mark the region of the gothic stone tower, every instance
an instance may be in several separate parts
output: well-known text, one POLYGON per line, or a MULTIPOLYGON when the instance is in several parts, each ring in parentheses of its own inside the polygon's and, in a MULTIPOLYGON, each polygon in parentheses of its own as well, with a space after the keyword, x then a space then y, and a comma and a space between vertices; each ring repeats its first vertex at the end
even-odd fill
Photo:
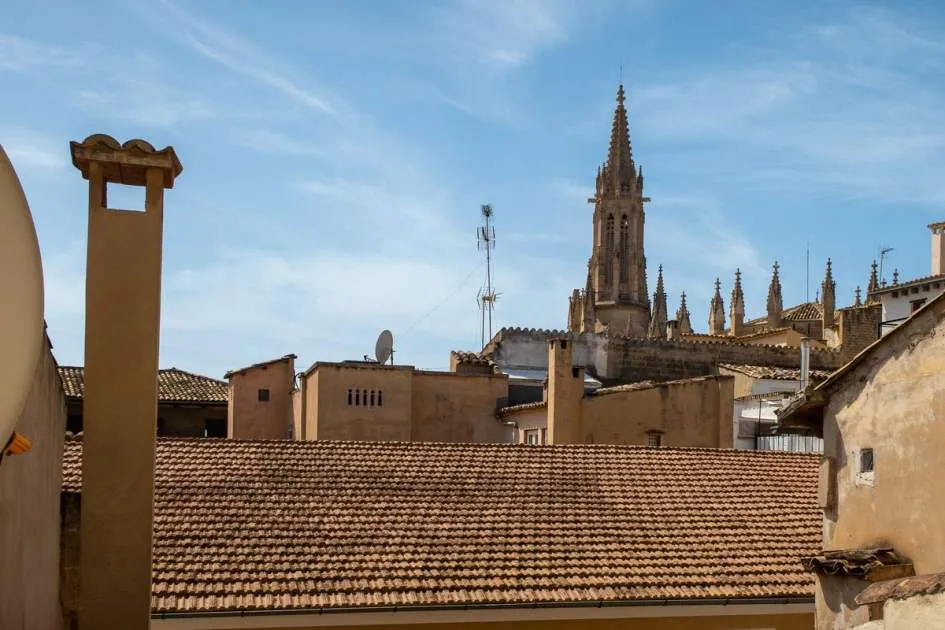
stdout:
POLYGON ((638 171, 633 161, 624 91, 622 84, 618 89, 607 160, 598 171, 595 196, 587 201, 594 204, 593 225, 593 246, 588 266, 587 284, 583 296, 573 296, 569 328, 574 331, 603 332, 640 338, 647 336, 650 318, 650 306, 646 278, 646 261, 644 251, 644 205, 649 199, 643 196, 643 179, 642 168, 638 171), (583 312, 579 316, 575 311, 578 304, 583 312))

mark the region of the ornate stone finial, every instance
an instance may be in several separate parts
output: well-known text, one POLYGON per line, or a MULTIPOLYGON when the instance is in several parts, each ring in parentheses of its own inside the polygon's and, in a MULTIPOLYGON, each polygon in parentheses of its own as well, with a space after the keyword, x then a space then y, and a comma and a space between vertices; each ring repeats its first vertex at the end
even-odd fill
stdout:
POLYGON ((836 285, 832 275, 832 262, 829 256, 826 263, 825 276, 822 282, 818 301, 821 301, 823 307, 822 312, 822 324, 825 329, 833 327, 835 323, 836 297, 835 289, 836 285))
POLYGON ((731 295, 730 312, 729 314, 731 327, 730 331, 733 336, 737 336, 741 334, 745 316, 744 296, 741 283, 741 273, 738 267, 735 273, 733 290, 731 295))
POLYGON ((861 295, 861 289, 858 285, 855 290, 855 298, 853 306, 858 307, 862 306, 861 295))
POLYGON ((768 294, 767 305, 767 323, 769 329, 779 328, 781 325, 783 310, 782 290, 779 275, 779 265, 776 260, 773 265, 773 272, 768 294))
POLYGON ((867 289, 867 299, 868 303, 872 299, 871 294, 880 288, 878 276, 878 266, 876 260, 873 260, 871 266, 871 270, 869 282, 867 289))
POLYGON ((653 297, 653 308, 647 336, 650 338, 657 338, 661 339, 666 337, 667 308, 667 304, 662 271, 663 271, 662 265, 658 265, 658 272, 657 285, 653 297))
POLYGON ((709 324, 709 334, 718 335, 723 334, 725 329, 725 320, 724 305, 720 289, 721 283, 718 277, 715 282, 715 291, 710 303, 710 308, 708 324, 709 324))
POLYGON ((680 306, 676 313, 677 326, 680 334, 688 334, 692 333, 691 319, 686 302, 686 294, 683 290, 680 297, 680 306))

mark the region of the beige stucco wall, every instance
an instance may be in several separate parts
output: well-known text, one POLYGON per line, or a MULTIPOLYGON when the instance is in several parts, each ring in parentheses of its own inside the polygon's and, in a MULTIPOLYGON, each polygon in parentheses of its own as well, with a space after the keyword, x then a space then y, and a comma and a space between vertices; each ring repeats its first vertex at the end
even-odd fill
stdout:
POLYGON ((408 366, 383 366, 352 364, 317 364, 313 375, 306 379, 309 393, 315 388, 317 393, 306 401, 307 423, 314 430, 307 435, 308 439, 333 440, 407 441, 411 439, 411 414, 413 389, 412 385, 413 369, 408 366), (380 405, 349 405, 347 399, 348 389, 356 390, 382 392, 384 402, 380 405))
MULTIPOLYGON (((427 630, 456 630, 456 628, 467 628, 471 630, 495 630, 501 629, 528 630, 581 630, 585 629, 602 630, 810 630, 813 626, 813 614, 785 614, 783 615, 731 615, 710 617, 705 616, 622 619, 602 619, 488 622, 478 623, 426 623, 422 625, 397 624, 393 625, 370 625, 373 630, 405 630, 419 628, 427 630)), ((353 626, 318 626, 318 630, 339 630, 344 627, 349 628, 353 626)), ((297 626, 302 630, 304 626, 297 626)))
POLYGON ((409 366, 385 366, 356 363, 346 364, 318 363, 303 375, 301 385, 305 395, 299 397, 300 415, 304 407, 305 439, 336 440, 496 442, 511 442, 514 436, 511 428, 495 419, 497 400, 508 397, 508 378, 500 374, 472 374, 418 371, 409 366), (375 392, 375 405, 348 404, 348 390, 375 392))
POLYGON ((646 431, 662 431, 662 446, 710 447, 731 448, 733 444, 732 424, 734 379, 726 376, 720 376, 659 384, 651 388, 610 393, 585 397, 582 407, 582 419, 583 443, 630 444, 646 444, 646 431))
POLYGON ((228 429, 228 436, 235 439, 289 439, 294 417, 292 394, 294 389, 294 362, 291 356, 287 358, 251 367, 229 374, 228 429), (269 397, 268 401, 259 401, 259 389, 269 389, 269 397))
POLYGON ((476 442, 511 442, 513 438, 512 428, 499 421, 495 415, 497 400, 508 396, 508 377, 500 374, 481 375, 418 371, 413 375, 412 386, 411 441, 476 442))
POLYGON ((825 455, 835 457, 836 507, 825 512, 825 548, 856 548, 879 544, 891 545, 913 561, 917 574, 945 572, 945 504, 940 499, 940 480, 945 474, 945 339, 945 321, 938 321, 925 333, 896 335, 877 347, 870 357, 845 378, 843 389, 832 393, 824 415, 825 455), (872 486, 857 482, 857 454, 863 447, 874 450, 874 469, 872 486))
POLYGON ((44 350, 26 405, 14 429, 32 442, 32 450, 19 455, 5 457, 0 465, 0 628, 13 630, 37 628, 54 630, 61 627, 61 613, 59 603, 59 558, 61 467, 66 415, 65 399, 54 358, 47 346, 44 350))

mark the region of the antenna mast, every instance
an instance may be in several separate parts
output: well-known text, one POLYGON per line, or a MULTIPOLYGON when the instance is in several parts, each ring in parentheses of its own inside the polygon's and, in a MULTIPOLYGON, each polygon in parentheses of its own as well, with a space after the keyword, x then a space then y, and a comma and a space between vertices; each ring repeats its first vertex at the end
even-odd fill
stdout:
POLYGON ((881 286, 885 286, 885 281, 883 275, 883 265, 886 255, 895 249, 891 247, 881 247, 880 254, 879 279, 881 286))
POLYGON ((488 323, 488 339, 492 339, 493 329, 492 317, 495 302, 498 297, 494 290, 492 283, 492 271, 491 252, 495 245, 495 232, 492 223, 493 210, 490 204, 481 205, 481 214, 483 218, 483 223, 477 231, 478 250, 484 250, 486 254, 486 276, 485 283, 479 291, 477 300, 481 315, 481 345, 484 349, 486 343, 486 332, 488 323))

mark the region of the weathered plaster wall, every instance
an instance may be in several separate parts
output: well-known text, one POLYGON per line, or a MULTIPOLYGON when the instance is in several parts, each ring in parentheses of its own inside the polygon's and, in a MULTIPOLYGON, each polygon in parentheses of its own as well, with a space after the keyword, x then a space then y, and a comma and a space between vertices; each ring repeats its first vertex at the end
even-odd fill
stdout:
POLYGON ((474 442, 513 442, 512 428, 500 422, 495 416, 497 401, 508 397, 508 378, 504 375, 459 374, 421 371, 413 374, 412 385, 411 440, 416 441, 474 442))
POLYGON ((883 611, 884 630, 945 630, 945 593, 937 593, 930 595, 920 595, 900 600, 886 600, 883 611))
POLYGON ((31 450, 23 454, 5 457, 0 465, 0 628, 14 630, 38 628, 54 630, 62 626, 59 598, 60 504, 62 456, 66 417, 65 399, 55 362, 47 342, 25 407, 14 429, 32 442, 31 450))
MULTIPOLYGON (((913 561, 917 573, 945 572, 945 506, 940 499, 940 480, 945 474, 945 341, 945 305, 939 303, 937 312, 928 311, 918 316, 929 320, 927 332, 909 335, 909 329, 903 329, 880 345, 845 379, 846 386, 832 394, 824 414, 825 455, 835 457, 836 507, 825 511, 825 548, 857 548, 881 543, 893 546, 913 561), (858 477, 858 455, 862 448, 873 448, 874 470, 871 484, 858 477)), ((915 330, 923 329, 918 321, 915 330)))
MULTIPOLYGON (((637 382, 645 380, 675 380, 717 373, 718 363, 750 364, 794 368, 800 365, 800 349, 795 347, 737 344, 726 342, 694 342, 642 339, 632 339, 593 334, 570 335, 559 331, 537 331, 524 329, 503 329, 486 348, 486 352, 492 352, 492 359, 501 367, 524 367, 548 369, 548 341, 557 338, 569 338, 572 344, 574 365, 583 366, 591 373, 609 384, 637 382)), ((821 369, 837 369, 845 362, 838 351, 814 348, 811 352, 811 367, 821 369)), ((869 330, 869 325, 861 325, 864 314, 848 318, 847 329, 857 324, 856 331, 869 330)))
POLYGON ((418 371, 409 366, 381 366, 374 364, 337 364, 319 363, 302 378, 306 398, 299 403, 305 407, 306 439, 484 442, 511 442, 514 438, 513 429, 496 419, 497 402, 508 397, 508 377, 500 374, 472 374, 418 371), (375 392, 374 404, 358 404, 357 398, 349 404, 348 391, 375 392))
POLYGON ((294 414, 292 400, 295 379, 294 368, 294 360, 290 357, 280 360, 247 368, 229 375, 228 436, 235 439, 287 439, 290 435, 294 414), (268 400, 261 400, 260 390, 269 390, 268 400))
POLYGON ((662 445, 674 447, 694 447, 733 448, 732 424, 734 379, 725 375, 670 383, 661 383, 650 388, 596 395, 585 398, 582 407, 583 443, 630 444, 646 444, 647 431, 662 431, 662 445))
POLYGON ((867 606, 860 606, 855 603, 855 597, 868 586, 871 582, 846 576, 842 577, 830 576, 818 576, 816 589, 815 602, 816 630, 848 630, 854 626, 869 622, 869 610, 867 606))
POLYGON ((494 346, 493 362, 502 367, 522 367, 540 369, 548 369, 548 341, 558 338, 569 338, 572 346, 572 358, 574 365, 584 366, 591 373, 600 377, 607 377, 608 342, 606 336, 593 334, 570 335, 560 331, 535 331, 507 329, 501 333, 501 343, 494 346))
MULTIPOLYGON (((649 380, 674 380, 716 373, 718 363, 727 363, 797 368, 800 364, 800 349, 792 347, 756 346, 726 343, 702 343, 623 339, 613 340, 612 347, 614 371, 607 376, 626 382, 649 380)), ((839 354, 833 350, 811 350, 811 367, 819 369, 837 369, 843 364, 839 354)))

